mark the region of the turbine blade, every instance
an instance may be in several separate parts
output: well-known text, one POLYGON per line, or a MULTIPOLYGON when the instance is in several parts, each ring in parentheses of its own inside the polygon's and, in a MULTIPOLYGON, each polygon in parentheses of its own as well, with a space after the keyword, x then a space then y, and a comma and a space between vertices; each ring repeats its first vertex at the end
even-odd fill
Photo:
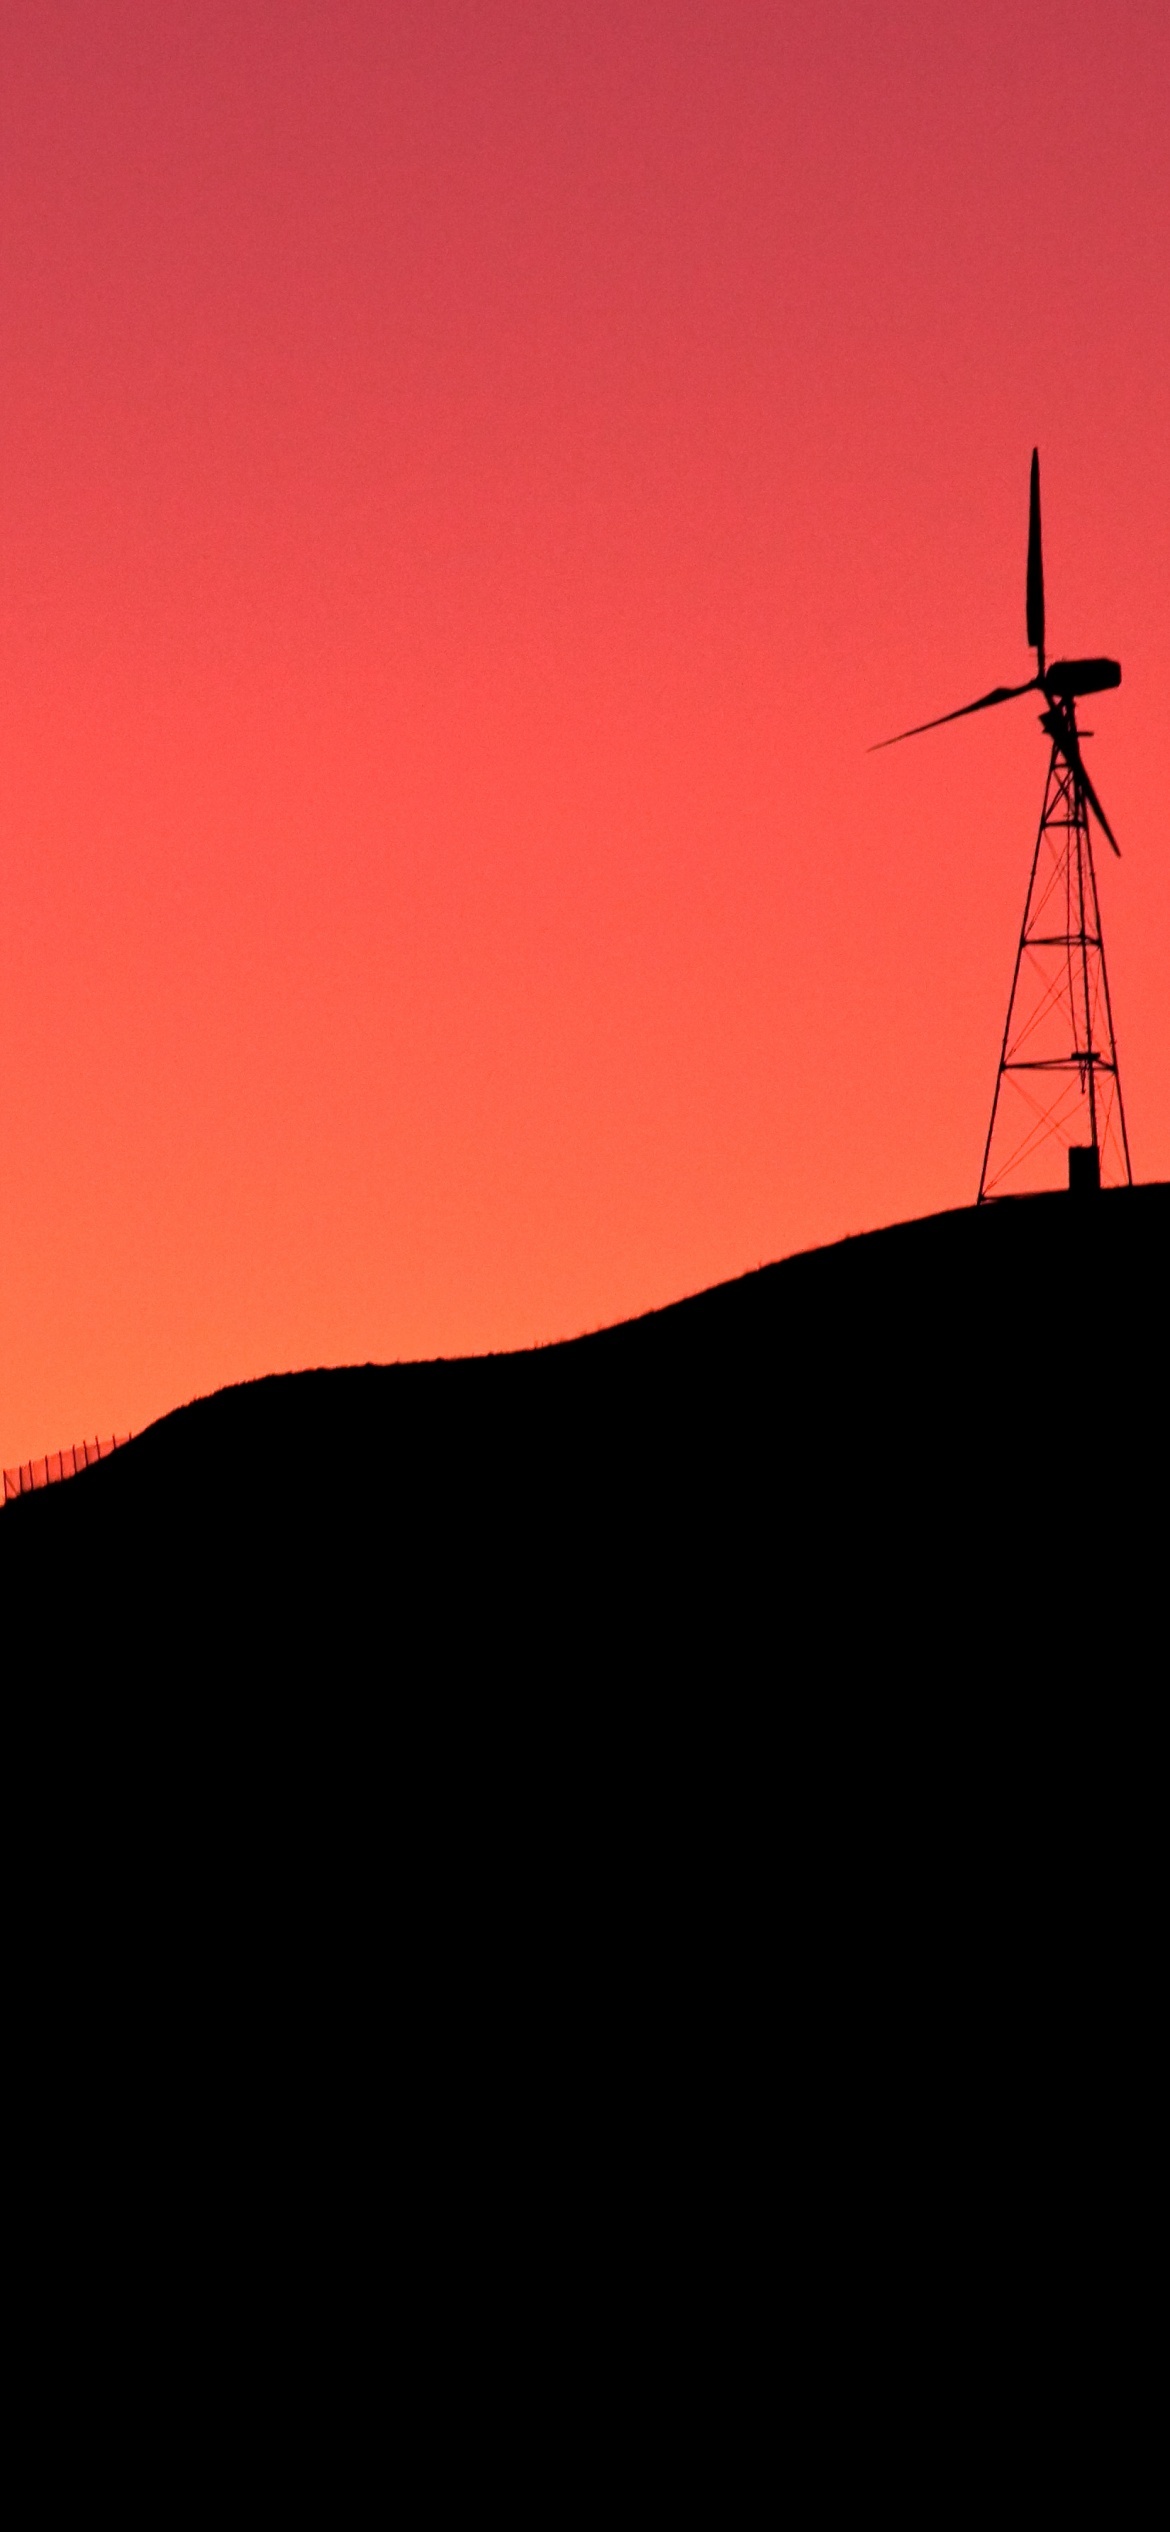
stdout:
POLYGON ((983 710, 1034 691, 1041 683, 1037 677, 1016 688, 998 687, 976 701, 922 725, 918 725, 885 741, 876 743, 868 752, 877 752, 881 749, 954 720, 983 710))
POLYGON ((1116 856, 1120 858, 1120 849, 1083 762, 1076 737, 1068 732, 1061 735, 1060 745, 1084 792, 1086 799, 1108 840, 1116 856))
POLYGON ((1121 857, 1119 846, 1092 784, 1087 775, 1082 768, 1082 777, 1086 798, 1105 834, 1116 856, 1121 857))
POLYGON ((1039 675, 1043 676, 1045 665, 1045 613, 1038 450, 1033 449, 1031 464, 1029 508, 1029 530, 1026 591, 1026 617, 1027 643, 1037 651, 1039 675))

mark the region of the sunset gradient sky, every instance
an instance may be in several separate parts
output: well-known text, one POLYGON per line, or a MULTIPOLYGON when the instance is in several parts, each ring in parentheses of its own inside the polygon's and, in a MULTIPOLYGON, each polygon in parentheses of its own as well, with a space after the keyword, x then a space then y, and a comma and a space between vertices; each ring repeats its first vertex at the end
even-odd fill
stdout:
POLYGON ((1100 857, 1103 908, 1136 1174, 1170 1179, 1170 717, 1170 14, 1163 0, 1069 0, 1060 11, 883 0, 9 0, 0 16, 0 946, 1 1460, 143 1423, 194 1394, 277 1368, 524 1345, 617 1319, 814 1242, 973 1199, 1046 759, 1030 701, 876 757, 868 742, 1028 672, 1023 597, 1028 457, 1042 448, 1051 649, 1114 652, 1125 683, 1092 707, 1090 763, 1125 854, 1100 857))

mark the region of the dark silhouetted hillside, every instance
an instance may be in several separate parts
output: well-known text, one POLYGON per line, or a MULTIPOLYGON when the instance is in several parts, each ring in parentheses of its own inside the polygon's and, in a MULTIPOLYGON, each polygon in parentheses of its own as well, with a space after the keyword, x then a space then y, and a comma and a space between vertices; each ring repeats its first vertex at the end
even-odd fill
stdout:
POLYGON ((299 1372, 231 1388, 171 1413, 107 1463, 0 1515, 0 1556, 11 1592, 48 1596, 46 1610, 91 1592, 105 1613, 165 1592, 198 1623, 215 1606, 361 1618, 400 1643, 420 1625, 439 1646, 447 1633, 509 1625, 606 1626, 619 1610, 653 1632, 657 1604, 709 1626, 722 1606, 765 1629, 820 1594, 823 1629, 895 1561, 915 1570, 958 1558, 982 1570, 980 1609, 991 1610, 1031 1555, 1064 1557, 1062 1590, 1092 1593, 1102 1530, 1128 1511, 1138 1557, 1165 1482, 1170 1274, 1170 1185, 1088 1198, 1054 1195, 930 1217, 788 1259, 633 1322, 543 1349, 508 1356, 299 1372))
MULTIPOLYGON (((168 2261, 176 2219, 213 2240, 218 2294, 266 2187, 273 2277, 304 2268, 304 2199, 382 2263, 380 2220, 421 2225, 436 2292, 498 2328, 517 2226, 590 2309, 642 2294, 643 2243, 656 2275, 654 2327, 717 2241, 772 2382, 772 2294, 794 2226, 808 2230, 815 2289, 877 2345, 913 2222, 927 2245, 908 2288, 934 2316, 940 2262, 993 2309, 1045 2174, 1054 2236, 1091 2143, 1126 2219, 1134 2133, 1158 2096, 1147 2076, 1160 1840, 1170 1187, 942 1215, 789 1260, 634 1323, 540 1352, 478 1361, 314 1372, 234 1388, 172 1414, 105 1464, 0 1514, 12 1788, 22 1817, 16 1939, 38 1999, 20 2062, 49 2205, 64 2185, 123 2214, 143 2197, 168 2261), (1099 2068, 1114 2104, 1110 2133, 1090 2087, 1099 2068)), ((539 2325, 559 2304, 533 2265, 539 2325)), ((819 2307, 799 2284, 796 2335, 819 2307)))

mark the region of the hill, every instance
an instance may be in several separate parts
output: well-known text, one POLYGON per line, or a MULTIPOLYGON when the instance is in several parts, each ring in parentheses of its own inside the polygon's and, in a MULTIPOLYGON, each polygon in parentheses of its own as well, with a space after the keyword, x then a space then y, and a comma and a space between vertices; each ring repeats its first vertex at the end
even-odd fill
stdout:
POLYGON ((1125 1502, 1146 1532, 1165 1463, 1170 1275, 1170 1185, 1082 1198, 1058 1194, 938 1215, 803 1253, 618 1327, 515 1355, 297 1372, 240 1385, 176 1410, 103 1465, 6 1510, 0 1523, 0 1559, 12 1587, 95 1590, 106 1609, 166 1589, 197 1610, 221 1599, 258 1610, 269 1597, 409 1624, 466 1625, 471 1603, 530 1622, 536 1610, 636 1608, 647 1622, 659 1591, 693 1601, 707 1622, 729 1596, 760 1625, 781 1598, 805 1600, 811 1572, 833 1574, 839 1603, 864 1565, 878 1586, 889 1555, 993 1557, 983 1581, 991 1598, 1036 1533, 1067 1554, 1069 1576, 1091 1572, 1097 1536, 1125 1502))

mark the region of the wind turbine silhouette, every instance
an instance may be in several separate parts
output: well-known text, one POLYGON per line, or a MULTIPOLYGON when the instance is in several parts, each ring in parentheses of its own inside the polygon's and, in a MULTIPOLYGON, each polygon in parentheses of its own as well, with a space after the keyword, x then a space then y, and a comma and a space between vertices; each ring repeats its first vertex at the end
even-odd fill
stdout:
POLYGON ((1031 459, 1025 634, 1037 657, 1037 673, 1023 685, 997 687, 975 701, 877 744, 879 749, 1031 693, 1042 693, 1047 707, 1039 722, 1051 742, 1049 766, 983 1159, 977 1202, 987 1201, 1051 1139, 1068 1150, 1069 1188, 1090 1193, 1107 1179, 1130 1186, 1132 1177, 1103 944, 1088 812, 1092 812, 1116 856, 1121 850, 1083 761, 1075 709, 1078 697, 1118 687, 1122 669, 1105 656, 1047 663, 1038 450, 1031 459), (1056 1076, 1054 1081, 1023 1080, 1020 1076, 1056 1076))

